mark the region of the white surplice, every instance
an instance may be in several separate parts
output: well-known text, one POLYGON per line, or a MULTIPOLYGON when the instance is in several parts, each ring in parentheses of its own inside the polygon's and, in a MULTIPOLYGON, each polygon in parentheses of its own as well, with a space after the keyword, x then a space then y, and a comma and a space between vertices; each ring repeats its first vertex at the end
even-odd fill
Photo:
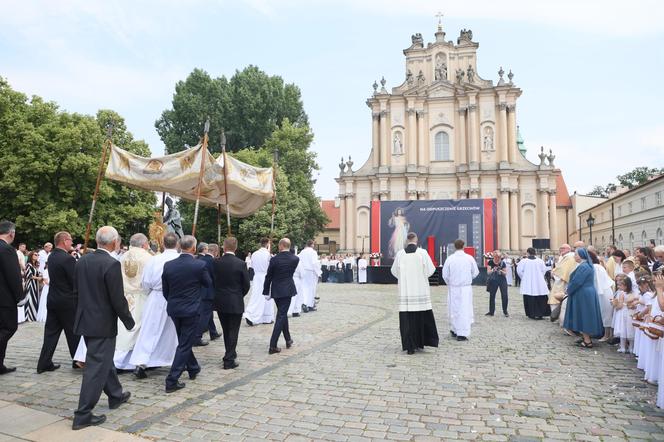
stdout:
POLYGON ((322 274, 317 252, 311 247, 305 247, 298 255, 302 264, 302 283, 304 295, 303 304, 310 308, 315 306, 315 299, 318 281, 318 277, 322 274))
POLYGON ((470 337, 471 326, 474 321, 472 294, 472 280, 480 273, 475 259, 462 250, 458 250, 448 257, 443 267, 442 275, 448 287, 448 314, 450 326, 450 330, 459 336, 470 337))
POLYGON ((128 304, 130 312, 136 324, 134 328, 130 331, 125 328, 118 318, 118 334, 116 338, 116 347, 114 355, 114 364, 117 369, 130 370, 136 367, 130 363, 131 355, 139 333, 142 322, 143 311, 148 298, 149 290, 142 288, 142 280, 145 267, 152 257, 146 250, 140 247, 130 246, 127 252, 122 255, 121 262, 123 281, 124 294, 128 304))
POLYGON ((414 253, 408 253, 403 249, 398 252, 391 268, 391 273, 398 279, 399 297, 399 312, 411 312, 432 310, 430 291, 430 287, 428 278, 435 272, 435 267, 428 254, 423 248, 418 248, 414 253))
POLYGON ((598 264, 594 264, 593 266, 595 270, 595 282, 602 319, 604 327, 611 327, 613 322, 613 315, 614 309, 611 303, 614 294, 613 287, 613 282, 609 276, 608 273, 602 265, 598 264))
POLYGON ((358 282, 361 283, 366 283, 367 281, 367 272, 368 262, 366 259, 362 258, 358 260, 358 282))
POLYGON ((520 288, 520 294, 530 296, 539 296, 548 295, 549 291, 546 283, 545 276, 547 269, 542 259, 535 257, 534 259, 524 258, 517 265, 517 273, 521 279, 520 288))
POLYGON ((273 302, 266 300, 263 294, 263 288, 267 270, 271 257, 270 253, 267 248, 260 248, 251 255, 251 264, 254 271, 254 276, 251 285, 251 296, 248 304, 245 310, 244 317, 254 324, 268 324, 274 321, 275 315, 273 302))
POLYGON ((288 312, 291 315, 295 313, 300 314, 302 310, 302 306, 304 301, 304 291, 302 275, 303 273, 303 264, 302 260, 300 260, 293 275, 293 279, 296 289, 296 296, 291 297, 291 301, 288 312))
POLYGON ((172 320, 168 315, 166 309, 167 305, 162 290, 162 276, 164 264, 178 257, 179 253, 173 249, 166 249, 163 253, 155 256, 148 262, 143 272, 142 287, 150 291, 142 316, 142 324, 129 363, 135 366, 140 365, 150 367, 170 366, 173 360, 178 343, 177 333, 172 320))

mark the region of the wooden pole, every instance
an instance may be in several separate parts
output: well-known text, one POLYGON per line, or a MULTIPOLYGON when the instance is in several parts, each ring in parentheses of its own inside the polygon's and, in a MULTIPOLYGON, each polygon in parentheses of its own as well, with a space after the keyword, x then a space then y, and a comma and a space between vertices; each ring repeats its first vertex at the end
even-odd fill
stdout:
POLYGON ((161 212, 163 218, 164 215, 165 203, 166 196, 166 193, 165 191, 163 192, 162 193, 161 212))
POLYGON ((223 164, 224 182, 225 204, 226 217, 227 221, 227 226, 228 236, 231 236, 232 232, 231 231, 231 226, 229 205, 227 185, 227 156, 226 151, 225 144, 222 145, 223 164))
POLYGON ((205 162, 207 158, 208 135, 210 123, 209 116, 205 123, 204 129, 204 133, 203 142, 201 150, 201 163, 197 188, 195 208, 193 223, 192 228, 192 236, 195 236, 196 232, 197 222, 199 210, 202 181, 204 173, 205 162))
POLYGON ((221 204, 217 204, 217 244, 221 245, 221 204))
POLYGON ((111 149, 112 143, 113 122, 112 121, 106 126, 107 132, 107 139, 104 143, 102 149, 102 154, 97 177, 95 189, 93 195, 93 199, 89 215, 84 241, 83 254, 87 252, 88 243, 91 230, 91 226, 101 181, 103 174, 107 153, 107 151, 111 149))

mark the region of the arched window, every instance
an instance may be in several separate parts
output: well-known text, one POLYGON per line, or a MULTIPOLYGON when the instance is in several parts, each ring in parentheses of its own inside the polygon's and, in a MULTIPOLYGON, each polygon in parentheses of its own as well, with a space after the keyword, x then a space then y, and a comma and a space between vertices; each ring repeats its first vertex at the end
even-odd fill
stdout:
POLYGON ((634 234, 632 233, 630 233, 629 238, 629 245, 630 251, 634 248, 635 244, 634 238, 634 234))
POLYGON ((450 161, 450 155, 449 136, 447 132, 441 131, 436 134, 434 140, 434 161, 450 161))
POLYGON ((647 239, 647 235, 645 231, 642 231, 641 238, 642 242, 642 246, 645 247, 646 247, 648 243, 647 239))
POLYGON ((523 212, 523 235, 528 236, 535 236, 535 214, 533 208, 525 208, 523 212))
POLYGON ((658 228, 656 232, 656 236, 657 240, 656 240, 658 245, 664 245, 664 236, 663 232, 661 228, 658 228))

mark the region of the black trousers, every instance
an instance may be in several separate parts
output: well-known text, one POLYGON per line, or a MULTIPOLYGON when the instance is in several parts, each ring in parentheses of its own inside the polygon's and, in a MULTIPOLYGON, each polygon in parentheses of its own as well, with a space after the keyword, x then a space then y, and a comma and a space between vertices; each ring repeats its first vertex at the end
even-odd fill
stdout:
POLYGON ((242 314, 223 313, 218 310, 221 325, 225 347, 225 354, 223 358, 224 366, 231 365, 237 357, 236 349, 238 341, 240 327, 242 319, 242 314))
POLYGON ((16 307, 5 308, 1 306, 0 311, 0 368, 4 367, 4 361, 8 342, 18 329, 18 315, 16 307))
POLYGON ((190 374, 199 373, 201 369, 193 353, 193 345, 197 336, 199 321, 199 315, 188 317, 171 318, 175 326, 178 338, 178 344, 172 365, 169 373, 166 379, 166 387, 172 387, 176 385, 182 373, 186 370, 190 374))
POLYGON ((491 284, 489 287, 489 313, 494 314, 495 312, 495 306, 496 292, 500 289, 503 313, 507 314, 508 302, 508 289, 506 280, 505 280, 498 284, 491 284))
POLYGON ((47 317, 45 325, 43 343, 37 367, 38 370, 47 369, 53 364, 52 358, 56 349, 62 332, 64 331, 69 351, 72 358, 72 360, 76 352, 80 337, 74 333, 73 328, 75 320, 76 305, 72 302, 64 302, 59 305, 53 307, 47 306, 47 317))
POLYGON ((202 335, 207 331, 209 331, 211 336, 217 334, 217 331, 213 316, 213 300, 201 300, 200 309, 199 332, 197 336, 197 341, 200 341, 202 339, 202 335))
POLYGON ((283 298, 274 298, 277 308, 277 312, 273 331, 270 342, 270 348, 274 348, 277 347, 279 337, 283 333, 284 338, 287 342, 291 340, 288 323, 288 316, 287 316, 291 301, 291 297, 285 297, 283 298))
POLYGON ((74 424, 86 423, 90 418, 93 410, 100 398, 102 391, 108 396, 109 406, 118 403, 121 399, 123 390, 117 375, 113 360, 116 338, 102 338, 84 337, 87 348, 87 352, 80 393, 78 408, 75 412, 74 424))

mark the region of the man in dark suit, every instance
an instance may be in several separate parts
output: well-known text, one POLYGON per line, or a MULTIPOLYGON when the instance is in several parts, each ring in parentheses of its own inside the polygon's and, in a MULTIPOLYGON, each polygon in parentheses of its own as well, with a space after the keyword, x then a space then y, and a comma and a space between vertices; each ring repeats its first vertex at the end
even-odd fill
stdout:
POLYGON ((86 364, 84 369, 78 407, 74 415, 73 429, 77 430, 92 425, 99 425, 106 420, 105 415, 94 416, 91 412, 99 400, 102 390, 106 393, 110 410, 117 408, 129 399, 130 393, 124 392, 118 378, 113 362, 117 332, 118 318, 129 331, 135 327, 124 293, 121 263, 109 255, 116 248, 119 238, 117 230, 110 226, 103 226, 96 233, 97 250, 84 256, 76 263, 74 279, 74 296, 78 297, 74 326, 74 333, 83 336, 87 347, 86 364))
MULTIPOLYGON (((219 337, 213 319, 213 305, 215 293, 214 287, 203 288, 201 303, 199 327, 197 337, 193 346, 205 346, 209 343, 203 339, 203 334, 209 330, 211 340, 215 340, 219 337)), ((212 280, 214 258, 209 254, 208 243, 202 242, 197 245, 197 258, 205 262, 208 273, 212 280)))
POLYGON ((277 346, 278 340, 282 332, 286 341, 286 347, 290 348, 293 344, 288 326, 288 311, 292 297, 297 294, 293 276, 299 262, 299 258, 290 252, 290 239, 284 238, 279 241, 279 253, 271 259, 268 268, 264 283, 263 294, 267 299, 273 298, 277 307, 277 313, 274 327, 270 342, 269 354, 279 353, 282 350, 277 346))
POLYGON ((175 326, 178 338, 178 345, 171 369, 165 381, 165 392, 171 393, 185 387, 184 383, 179 381, 181 374, 186 370, 189 374, 189 378, 194 380, 201 369, 193 353, 192 348, 197 335, 199 323, 201 298, 204 290, 212 286, 212 282, 205 261, 194 258, 197 243, 196 238, 190 235, 184 235, 180 240, 181 252, 180 256, 164 265, 162 280, 163 295, 167 302, 167 313, 172 319, 175 326))
POLYGON ((225 354, 223 358, 223 369, 235 369, 238 365, 235 361, 237 356, 236 349, 242 317, 244 310, 244 297, 250 289, 250 281, 246 263, 234 255, 237 248, 237 238, 229 237, 224 240, 223 247, 224 253, 222 257, 215 261, 213 269, 215 292, 215 307, 220 319, 225 347, 225 354))
MULTIPOLYGON (((76 260, 69 252, 72 247, 72 237, 67 231, 57 232, 54 238, 55 247, 48 257, 49 287, 47 302, 47 315, 41 352, 37 366, 37 372, 53 371, 59 368, 61 364, 54 364, 52 359, 62 332, 64 330, 70 354, 73 360, 81 336, 75 335, 73 329, 77 303, 74 293, 74 272, 76 260)), ((73 368, 79 368, 74 361, 73 368)))
POLYGON ((22 282, 22 277, 16 251, 10 244, 13 242, 15 235, 15 224, 9 221, 4 220, 0 222, 0 376, 15 371, 16 367, 5 367, 4 362, 8 342, 17 330, 18 325, 17 304, 24 296, 22 282))

